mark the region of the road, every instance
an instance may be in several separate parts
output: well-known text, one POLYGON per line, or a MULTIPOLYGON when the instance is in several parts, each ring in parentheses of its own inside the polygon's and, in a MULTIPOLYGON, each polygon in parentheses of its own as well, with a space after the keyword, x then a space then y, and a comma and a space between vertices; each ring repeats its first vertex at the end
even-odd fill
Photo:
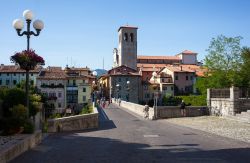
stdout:
POLYGON ((79 162, 92 163, 98 162, 105 163, 138 163, 179 162, 237 162, 239 163, 250 162, 250 144, 243 142, 210 134, 208 133, 176 125, 169 123, 164 120, 159 120, 155 121, 147 120, 141 118, 133 115, 116 106, 111 104, 109 108, 100 110, 100 128, 96 130, 77 132, 53 134, 49 136, 38 146, 26 152, 11 162, 30 163, 38 162, 45 163, 56 162, 61 163, 66 162, 75 163, 79 162))

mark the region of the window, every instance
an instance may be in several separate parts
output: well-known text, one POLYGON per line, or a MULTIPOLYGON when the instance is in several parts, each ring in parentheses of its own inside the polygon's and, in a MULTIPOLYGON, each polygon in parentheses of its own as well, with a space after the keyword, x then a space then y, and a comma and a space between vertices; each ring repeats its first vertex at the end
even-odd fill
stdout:
POLYGON ((188 80, 188 76, 186 76, 186 80, 188 80))
POLYGON ((83 101, 86 101, 86 96, 83 96, 83 101))
POLYGON ((22 76, 24 76, 24 73, 22 73, 22 76))
POLYGON ((118 81, 121 82, 121 78, 118 78, 118 81))
POLYGON ((126 32, 124 35, 124 41, 128 41, 128 34, 126 32))
POLYGON ((84 86, 83 88, 83 92, 86 92, 86 88, 84 86))
POLYGON ((58 94, 59 99, 60 98, 62 97, 62 93, 60 91, 58 94))
POLYGON ((85 80, 83 80, 83 83, 85 83, 85 80))
POLYGON ((12 74, 15 76, 16 76, 16 73, 12 74))
POLYGON ((0 85, 2 85, 2 80, 0 80, 0 85))
POLYGON ((148 94, 145 94, 145 98, 150 98, 150 94, 146 93, 148 94))
POLYGON ((33 76, 33 73, 31 73, 31 76, 33 76))
POLYGON ((178 76, 175 76, 175 80, 178 80, 178 76))
POLYGON ((9 76, 9 73, 7 73, 7 76, 9 76))
POLYGON ((173 90, 173 85, 171 88, 172 92, 173 90))
POLYGON ((73 80, 73 86, 77 85, 76 84, 76 80, 73 80))
POLYGON ((69 85, 70 81, 70 80, 68 80, 67 82, 69 85))
POLYGON ((61 103, 58 103, 58 107, 61 108, 61 103))
POLYGON ((161 82, 164 82, 164 79, 162 77, 161 82))
POLYGON ((11 81, 7 80, 6 81, 6 85, 9 85, 9 82, 11 81))
POLYGON ((1 72, 0 75, 1 77, 1 72))
POLYGON ((134 37, 133 33, 130 33, 130 39, 132 43, 134 41, 134 37))
POLYGON ((190 76, 190 79, 193 80, 193 76, 190 76))
POLYGON ((17 83, 17 81, 15 80, 13 80, 13 84, 16 85, 17 83))

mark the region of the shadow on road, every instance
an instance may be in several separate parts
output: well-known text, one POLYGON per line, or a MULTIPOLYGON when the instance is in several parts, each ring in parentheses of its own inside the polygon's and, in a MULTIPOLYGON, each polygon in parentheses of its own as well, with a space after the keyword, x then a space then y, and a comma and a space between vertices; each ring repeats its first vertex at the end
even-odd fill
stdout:
POLYGON ((204 151, 199 148, 199 144, 168 144, 160 146, 151 146, 147 144, 129 143, 114 139, 98 137, 88 137, 83 135, 83 133, 77 133, 73 134, 58 134, 50 136, 39 146, 25 153, 21 156, 12 161, 13 162, 29 163, 30 162, 47 162, 45 163, 54 162, 100 162, 129 163, 168 162, 234 162, 238 162, 242 163, 246 162, 250 162, 250 148, 221 149, 217 150, 208 150, 204 151))

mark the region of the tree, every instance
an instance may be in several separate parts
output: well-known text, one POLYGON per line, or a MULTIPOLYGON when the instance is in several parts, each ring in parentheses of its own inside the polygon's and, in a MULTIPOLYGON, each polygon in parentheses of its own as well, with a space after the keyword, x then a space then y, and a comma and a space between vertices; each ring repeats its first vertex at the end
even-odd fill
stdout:
POLYGON ((227 37, 225 36, 221 35, 216 38, 215 39, 214 37, 210 43, 209 49, 207 49, 208 53, 208 54, 205 58, 205 66, 208 70, 207 78, 209 86, 217 88, 226 87, 237 84, 239 77, 238 73, 240 72, 240 66, 242 62, 241 53, 242 47, 241 49, 240 42, 242 38, 243 37, 237 36, 239 37, 227 37))
POLYGON ((241 56, 242 58, 242 62, 241 66, 240 73, 238 74, 240 79, 238 85, 242 86, 243 87, 250 87, 250 48, 248 47, 244 47, 242 50, 241 56))
POLYGON ((23 90, 16 88, 12 89, 6 89, 4 94, 5 94, 3 98, 3 104, 2 104, 4 111, 4 116, 8 117, 12 115, 11 114, 10 108, 11 108, 15 105, 16 105, 20 104, 25 105, 25 92, 23 90))

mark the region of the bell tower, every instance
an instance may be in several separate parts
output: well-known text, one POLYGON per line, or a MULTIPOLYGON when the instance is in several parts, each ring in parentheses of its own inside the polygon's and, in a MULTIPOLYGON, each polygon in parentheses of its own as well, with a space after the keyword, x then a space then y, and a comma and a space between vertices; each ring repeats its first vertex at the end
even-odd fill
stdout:
POLYGON ((121 26, 118 30, 119 37, 118 54, 117 59, 119 60, 118 62, 118 66, 125 65, 133 69, 137 70, 137 29, 138 29, 137 27, 125 26, 121 26))

